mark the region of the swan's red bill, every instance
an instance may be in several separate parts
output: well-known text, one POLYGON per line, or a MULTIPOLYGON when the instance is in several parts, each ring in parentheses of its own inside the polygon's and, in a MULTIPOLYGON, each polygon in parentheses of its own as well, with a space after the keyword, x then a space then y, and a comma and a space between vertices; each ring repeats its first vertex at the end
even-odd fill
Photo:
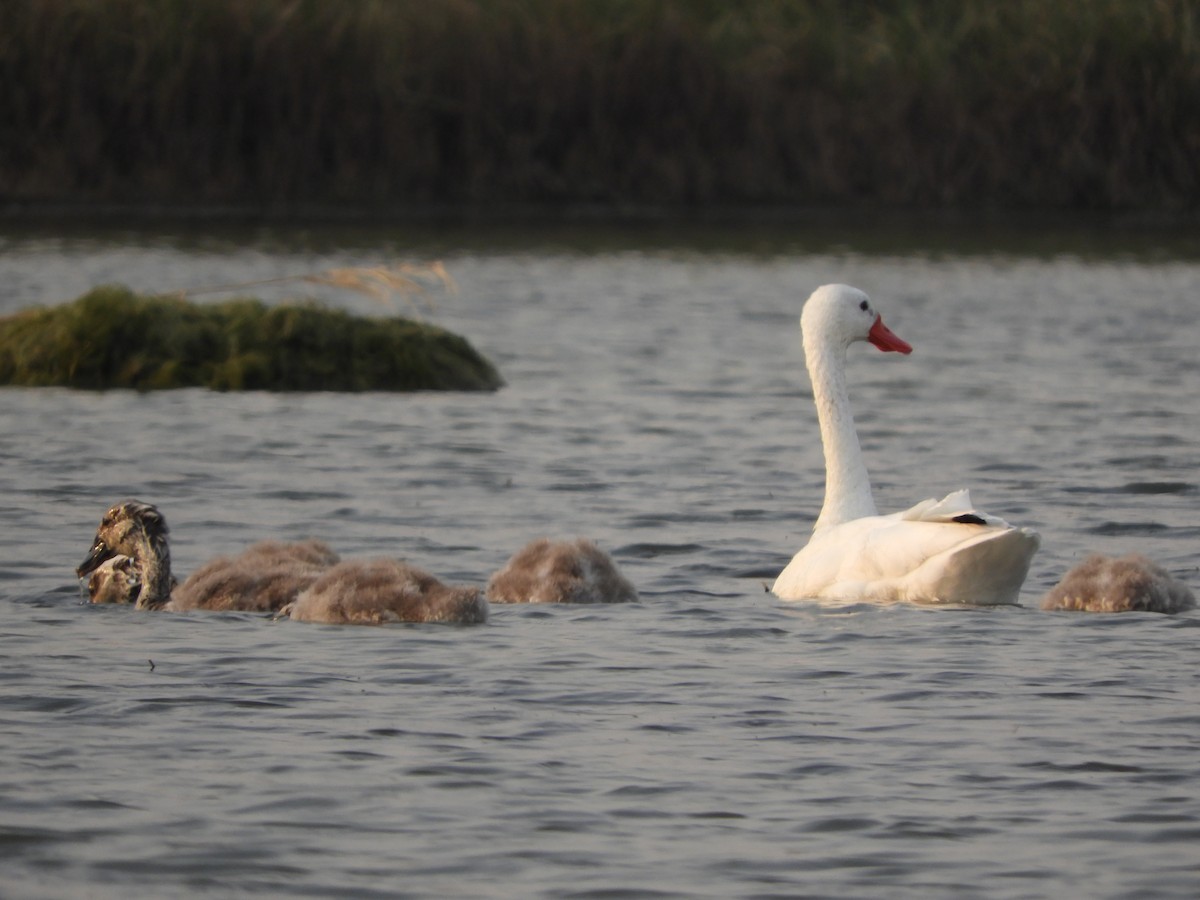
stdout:
POLYGON ((868 339, 871 343, 882 351, 908 354, 912 352, 912 346, 895 334, 884 324, 881 315, 877 317, 868 334, 868 339))

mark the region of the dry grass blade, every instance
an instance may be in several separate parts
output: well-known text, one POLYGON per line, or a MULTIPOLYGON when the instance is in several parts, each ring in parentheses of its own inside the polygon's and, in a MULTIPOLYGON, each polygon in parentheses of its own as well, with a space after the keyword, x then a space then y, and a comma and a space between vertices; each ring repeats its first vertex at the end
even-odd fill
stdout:
POLYGON ((437 279, 445 291, 453 295, 457 295, 459 291, 456 282, 446 269, 442 262, 439 260, 430 263, 425 267, 426 271, 432 276, 437 279))
POLYGON ((359 267, 335 267, 321 272, 178 290, 169 294, 181 299, 202 294, 228 293, 272 284, 301 283, 317 284, 356 292, 367 296, 379 303, 395 308, 397 298, 402 298, 413 315, 421 316, 415 299, 420 298, 427 313, 436 310, 436 305, 430 293, 434 288, 452 294, 458 294, 458 286, 441 261, 434 261, 429 263, 398 263, 391 266, 359 267))
POLYGON ((418 313, 416 299, 423 299, 426 310, 431 312, 437 308, 429 293, 431 287, 438 287, 450 293, 457 293, 457 286, 441 262, 426 264, 400 263, 392 266, 336 268, 312 275, 304 276, 303 280, 358 292, 364 294, 381 303, 391 303, 398 297, 403 298, 414 313, 418 313))

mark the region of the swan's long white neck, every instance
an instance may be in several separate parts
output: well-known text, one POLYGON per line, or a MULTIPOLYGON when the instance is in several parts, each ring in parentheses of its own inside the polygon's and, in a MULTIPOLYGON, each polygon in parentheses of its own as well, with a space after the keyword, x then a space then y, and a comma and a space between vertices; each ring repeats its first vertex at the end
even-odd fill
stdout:
POLYGON ((819 332, 815 335, 804 332, 804 345, 807 367, 812 386, 823 445, 826 470, 826 483, 824 504, 813 530, 837 525, 858 518, 877 515, 868 473, 863 458, 850 405, 845 372, 846 346, 821 340, 819 332))

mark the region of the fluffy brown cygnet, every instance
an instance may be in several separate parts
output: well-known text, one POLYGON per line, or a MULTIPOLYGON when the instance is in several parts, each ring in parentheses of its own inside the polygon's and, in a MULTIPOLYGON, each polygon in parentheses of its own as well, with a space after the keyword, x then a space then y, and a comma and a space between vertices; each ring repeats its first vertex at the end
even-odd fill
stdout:
POLYGON ((298 593, 338 560, 337 555, 321 542, 311 540, 288 544, 271 541, 256 544, 238 556, 218 557, 201 567, 180 585, 171 573, 168 526, 159 510, 150 504, 131 499, 114 505, 105 514, 96 533, 91 550, 75 572, 80 579, 89 575, 89 593, 93 602, 129 602, 140 608, 179 611, 188 609, 274 611, 294 600, 298 593))
POLYGON ((339 561, 338 555, 322 542, 312 539, 293 543, 266 541, 255 544, 242 553, 231 557, 217 557, 203 565, 172 593, 170 608, 174 610, 197 609, 225 610, 276 611, 291 602, 323 573, 339 561))
POLYGON ((1154 562, 1136 553, 1118 558, 1094 554, 1072 569, 1044 597, 1041 606, 1043 610, 1062 610, 1100 612, 1146 611, 1172 614, 1195 607, 1195 600, 1191 590, 1154 562))
POLYGON ((540 539, 529 544, 512 556, 503 568, 491 576, 487 588, 487 599, 494 603, 610 603, 635 601, 639 598, 634 587, 619 571, 610 556, 589 540, 559 541, 540 539))
POLYGON ((374 625, 400 622, 473 624, 487 622, 488 602, 477 588, 448 586, 427 572, 395 560, 346 560, 326 571, 302 592, 281 614, 298 621, 332 624, 355 624, 374 625))
POLYGON ((119 555, 105 561, 92 571, 88 577, 87 586, 89 601, 95 604, 135 604, 141 588, 141 577, 135 560, 129 557, 119 555))

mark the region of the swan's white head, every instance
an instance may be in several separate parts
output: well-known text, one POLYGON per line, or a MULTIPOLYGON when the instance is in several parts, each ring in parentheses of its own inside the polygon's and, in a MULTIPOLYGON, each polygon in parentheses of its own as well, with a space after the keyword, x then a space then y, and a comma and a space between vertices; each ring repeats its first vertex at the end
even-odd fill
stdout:
POLYGON ((913 347, 896 335, 886 326, 867 295, 863 291, 847 285, 831 284, 816 288, 805 304, 801 318, 801 328, 806 342, 815 341, 845 348, 856 341, 868 341, 881 350, 909 354, 913 347))

